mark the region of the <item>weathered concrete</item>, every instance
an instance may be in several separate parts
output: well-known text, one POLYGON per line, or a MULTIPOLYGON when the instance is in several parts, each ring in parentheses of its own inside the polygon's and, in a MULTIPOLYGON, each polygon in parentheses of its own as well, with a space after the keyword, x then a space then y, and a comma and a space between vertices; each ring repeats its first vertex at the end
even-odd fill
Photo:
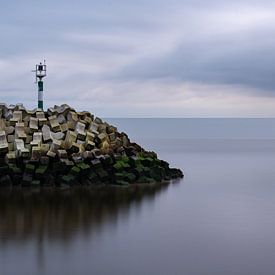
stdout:
POLYGON ((26 110, 22 104, 12 105, 0 104, 0 176, 6 175, 3 181, 5 185, 20 181, 23 186, 58 185, 62 182, 66 184, 109 184, 126 185, 136 182, 149 183, 183 176, 179 169, 170 169, 167 163, 158 159, 155 153, 146 151, 136 143, 132 143, 126 134, 118 132, 116 127, 110 125, 87 111, 79 112, 65 104, 51 108, 44 112, 40 109, 26 110))

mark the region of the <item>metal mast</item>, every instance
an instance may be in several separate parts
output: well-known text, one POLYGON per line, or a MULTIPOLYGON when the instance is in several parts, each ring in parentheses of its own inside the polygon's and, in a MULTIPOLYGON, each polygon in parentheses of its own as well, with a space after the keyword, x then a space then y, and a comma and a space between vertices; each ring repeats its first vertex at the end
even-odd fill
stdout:
POLYGON ((40 61, 40 64, 36 65, 36 67, 34 71, 35 72, 36 82, 38 85, 38 108, 42 109, 43 111, 43 79, 46 75, 46 68, 45 59, 43 65, 40 61))

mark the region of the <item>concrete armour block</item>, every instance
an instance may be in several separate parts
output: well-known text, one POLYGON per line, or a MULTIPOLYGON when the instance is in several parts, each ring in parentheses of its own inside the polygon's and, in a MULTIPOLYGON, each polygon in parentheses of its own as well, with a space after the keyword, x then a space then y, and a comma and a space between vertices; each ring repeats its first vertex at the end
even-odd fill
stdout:
POLYGON ((95 143, 92 141, 87 141, 85 145, 85 149, 88 151, 90 151, 94 149, 95 147, 95 143))
POLYGON ((38 121, 38 125, 40 128, 44 126, 42 125, 47 125, 48 121, 46 118, 39 118, 38 121))
POLYGON ((3 154, 7 153, 9 150, 9 148, 7 140, 5 131, 1 130, 3 131, 0 131, 0 153, 3 154))
POLYGON ((77 134, 75 132, 71 131, 67 131, 64 143, 64 147, 65 149, 69 149, 71 148, 73 143, 76 142, 77 138, 77 134))
POLYGON ((57 116, 57 120, 59 124, 62 124, 67 122, 65 116, 62 114, 61 114, 57 116))
POLYGON ((45 117, 45 116, 44 112, 39 111, 37 112, 36 113, 36 118, 39 119, 44 119, 45 117))
POLYGON ((70 111, 69 111, 67 115, 67 122, 69 122, 73 124, 74 125, 74 129, 78 121, 78 116, 76 112, 70 111))
POLYGON ((38 146, 34 146, 32 149, 31 160, 34 161, 39 161, 39 160, 41 156, 41 148, 38 146))
POLYGON ((12 126, 16 126, 14 125, 18 122, 21 122, 22 120, 22 112, 20 111, 14 111, 13 114, 13 116, 10 120, 10 125, 12 126))
POLYGON ((103 142, 107 140, 107 134, 105 133, 101 133, 96 137, 101 141, 99 142, 103 142))
POLYGON ((10 135, 14 133, 15 128, 12 126, 7 126, 9 127, 5 127, 5 131, 7 135, 10 135))
POLYGON ((43 141, 46 142, 48 142, 52 140, 50 133, 51 133, 50 128, 48 125, 43 125, 42 130, 43 141))
POLYGON ((61 132, 50 132, 51 139, 54 140, 62 140, 64 138, 65 134, 61 132))
POLYGON ((30 143, 31 146, 39 146, 39 148, 42 142, 42 133, 40 132, 35 132, 33 135, 33 139, 30 143))
POLYGON ((111 133, 110 132, 109 137, 110 142, 111 142, 115 141, 116 137, 116 133, 111 133))
POLYGON ((94 141, 95 135, 89 131, 87 131, 86 134, 86 139, 87 143, 89 141, 94 141))
POLYGON ((6 161, 9 163, 15 163, 16 161, 16 155, 15 151, 8 151, 10 152, 6 154, 6 161))
POLYGON ((66 133, 67 132, 69 128, 68 129, 68 125, 69 124, 65 123, 60 125, 61 131, 62 133, 66 133))
POLYGON ((61 145, 61 141, 59 140, 53 140, 53 141, 50 147, 50 151, 55 152, 53 153, 57 153, 57 151, 60 147, 61 145))
POLYGON ((64 159, 68 158, 68 155, 66 150, 57 150, 57 154, 60 159, 62 159, 60 158, 64 159))
POLYGON ((21 139, 15 139, 14 144, 14 150, 16 151, 16 155, 20 157, 23 157, 24 158, 29 156, 29 151, 24 145, 24 141, 21 139))
POLYGON ((15 136, 13 135, 9 135, 7 136, 8 140, 8 143, 13 143, 15 139, 15 136))
POLYGON ((77 122, 75 130, 77 134, 77 138, 81 140, 85 140, 86 139, 86 135, 85 124, 80 122, 77 122))
POLYGON ((48 118, 50 123, 51 128, 53 132, 58 132, 62 129, 60 129, 60 125, 57 120, 57 116, 56 115, 52 115, 54 116, 51 116, 48 118))
POLYGON ((30 119, 29 126, 30 130, 32 133, 38 131, 38 119, 34 117, 31 117, 30 119))

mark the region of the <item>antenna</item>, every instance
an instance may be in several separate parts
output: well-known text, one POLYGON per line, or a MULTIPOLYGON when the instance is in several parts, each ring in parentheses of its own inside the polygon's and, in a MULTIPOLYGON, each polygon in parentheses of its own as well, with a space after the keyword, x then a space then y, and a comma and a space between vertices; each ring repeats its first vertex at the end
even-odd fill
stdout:
POLYGON ((43 81, 42 81, 45 76, 46 78, 46 71, 47 73, 46 66, 46 62, 45 59, 43 65, 40 61, 40 63, 36 65, 35 70, 32 71, 35 72, 35 83, 39 84, 38 85, 38 108, 42 109, 43 111, 43 81))

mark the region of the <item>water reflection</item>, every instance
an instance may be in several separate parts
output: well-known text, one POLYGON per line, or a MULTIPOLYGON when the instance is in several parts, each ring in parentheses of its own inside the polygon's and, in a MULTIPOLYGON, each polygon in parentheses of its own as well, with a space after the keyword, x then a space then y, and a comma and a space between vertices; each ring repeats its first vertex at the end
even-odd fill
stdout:
POLYGON ((156 185, 134 186, 130 188, 104 187, 93 189, 84 187, 65 190, 54 190, 50 189, 46 190, 21 190, 0 190, 0 242, 1 246, 10 241, 23 242, 29 239, 36 239, 40 244, 43 239, 52 240, 67 241, 76 234, 91 234, 91 231, 98 229, 106 222, 116 223, 119 215, 123 214, 126 219, 133 203, 136 209, 140 207, 141 201, 148 200, 152 201, 158 195, 167 188, 168 183, 156 185))

